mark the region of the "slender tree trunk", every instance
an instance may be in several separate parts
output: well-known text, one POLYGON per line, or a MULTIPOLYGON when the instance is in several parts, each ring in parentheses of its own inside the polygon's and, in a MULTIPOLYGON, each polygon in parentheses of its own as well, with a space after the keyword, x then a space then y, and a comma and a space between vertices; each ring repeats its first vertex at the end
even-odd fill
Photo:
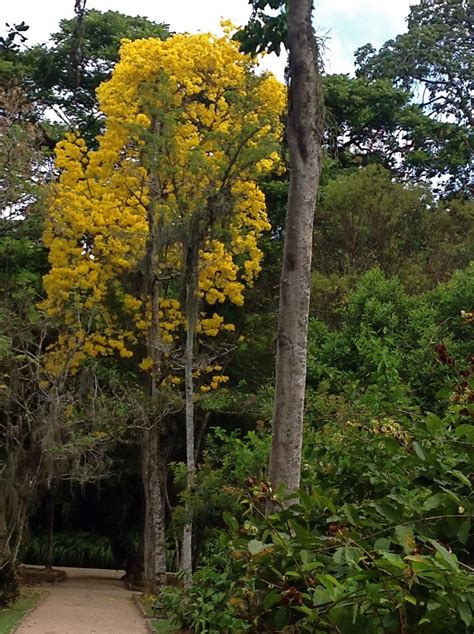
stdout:
POLYGON ((48 543, 46 560, 45 565, 46 569, 51 569, 53 564, 54 544, 54 530, 55 508, 55 487, 54 482, 51 485, 49 497, 48 522, 48 543))
MULTIPOLYGON (((165 511, 165 490, 166 468, 161 443, 161 421, 152 420, 144 433, 142 451, 142 474, 145 504, 144 539, 144 588, 146 593, 156 593, 158 589, 166 585, 165 511)), ((159 261, 162 242, 162 226, 156 207, 156 202, 159 197, 159 186, 153 173, 150 180, 150 219, 145 266, 145 285, 144 294, 149 303, 151 315, 151 323, 148 335, 147 352, 153 363, 151 371, 150 388, 151 401, 155 407, 159 396, 159 380, 162 369, 162 358, 163 352, 160 345, 160 331, 159 312, 160 286, 158 281, 159 261)), ((155 150, 152 160, 152 166, 156 166, 159 150, 155 150)), ((154 130, 157 138, 160 132, 159 126, 155 121, 154 130)))
POLYGON ((289 93, 288 116, 286 132, 290 159, 290 177, 283 260, 280 284, 280 295, 272 443, 269 470, 270 479, 274 489, 283 484, 289 494, 299 489, 306 372, 308 317, 309 309, 313 224, 321 167, 322 102, 317 43, 312 25, 313 0, 288 0, 289 93))
POLYGON ((154 594, 160 588, 166 585, 165 518, 163 491, 162 457, 160 439, 160 428, 155 425, 144 432, 142 453, 143 459, 142 469, 145 503, 144 541, 144 592, 154 594))
MULTIPOLYGON (((4 508, 3 499, 0 499, 0 568, 2 568, 9 560, 11 553, 9 543, 9 532, 7 520, 6 515, 6 509, 4 508)), ((4 491, 0 487, 0 495, 4 495, 4 491)))
MULTIPOLYGON (((6 607, 16 599, 19 593, 19 586, 16 571, 16 554, 12 545, 12 531, 5 506, 5 500, 0 498, 0 608, 6 607)), ((0 488, 0 495, 4 492, 0 488)))
POLYGON ((16 529, 13 541, 12 548, 12 560, 15 564, 17 562, 19 551, 22 544, 23 540, 24 533, 27 522, 28 514, 29 500, 23 500, 25 499, 19 501, 18 506, 16 524, 16 529))
POLYGON ((181 553, 181 569, 185 574, 185 584, 190 587, 192 580, 192 510, 189 498, 194 485, 195 469, 194 417, 194 400, 193 367, 195 351, 194 349, 198 308, 197 288, 198 284, 198 250, 197 243, 193 243, 188 248, 185 269, 185 304, 187 327, 185 357, 185 408, 186 432, 187 495, 185 507, 185 524, 183 530, 183 537, 181 553))

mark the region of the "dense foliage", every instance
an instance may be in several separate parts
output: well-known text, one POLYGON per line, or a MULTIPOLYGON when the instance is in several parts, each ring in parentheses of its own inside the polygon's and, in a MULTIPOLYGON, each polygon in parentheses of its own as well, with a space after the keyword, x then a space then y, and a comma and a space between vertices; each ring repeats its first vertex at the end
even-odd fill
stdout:
POLYGON ((377 52, 370 43, 356 50, 357 74, 361 79, 376 80, 387 80, 398 89, 406 90, 415 98, 411 113, 404 117, 409 126, 415 124, 416 130, 404 137, 403 145, 412 146, 409 160, 416 174, 426 173, 431 177, 444 173, 447 177, 447 189, 459 191, 469 186, 471 175, 469 169, 472 146, 473 103, 470 88, 474 69, 470 41, 472 37, 472 8, 468 0, 422 0, 411 7, 407 22, 408 31, 387 42, 377 52))
POLYGON ((454 277, 451 282, 418 298, 407 295, 397 278, 388 279, 376 268, 365 275, 343 306, 339 331, 330 331, 322 321, 312 321, 307 423, 300 503, 287 509, 266 482, 261 467, 268 451, 268 432, 264 429, 240 438, 216 428, 211 436, 196 489, 195 507, 210 540, 191 592, 184 597, 175 591, 167 590, 156 605, 178 615, 181 623, 203 632, 235 627, 256 631, 361 631, 468 632, 472 623, 472 482, 473 452, 472 345, 468 338, 473 324, 460 314, 473 286, 472 270, 454 277), (211 523, 209 504, 222 511, 228 532, 211 523), (446 306, 454 315, 446 320, 446 306))
POLYGON ((356 51, 357 75, 323 75, 326 110, 324 161, 314 240, 301 492, 290 500, 268 484, 278 293, 288 182, 286 145, 282 142, 286 90, 270 74, 259 74, 249 52, 280 51, 287 36, 285 3, 280 0, 253 0, 250 24, 232 38, 229 24, 223 37, 171 34, 167 26, 109 11, 86 10, 80 19, 64 20, 48 45, 29 46, 27 24, 12 25, 0 42, 0 606, 19 595, 15 568, 19 554, 31 563, 123 567, 134 585, 142 582, 150 494, 160 489, 163 563, 179 576, 185 529, 192 525, 193 586, 168 588, 149 598, 157 614, 196 632, 291 632, 468 634, 474 623, 473 497, 474 471, 473 205, 469 195, 472 110, 467 86, 472 80, 472 55, 466 44, 471 19, 466 1, 423 0, 411 8, 406 32, 376 50, 368 45, 356 51), (190 375, 195 471, 186 464, 185 377, 190 375), (192 355, 185 357, 193 324, 189 298, 196 297, 192 355), (158 430, 154 453, 150 450, 152 429, 158 430), (148 480, 144 463, 155 468, 148 480))
MULTIPOLYGON (((56 165, 62 172, 50 208, 43 241, 49 249, 51 269, 44 281, 48 296, 43 306, 49 316, 59 316, 72 331, 59 340, 60 355, 65 347, 73 354, 72 365, 89 356, 108 356, 115 351, 125 358, 133 356, 133 347, 153 328, 151 300, 143 265, 154 232, 159 232, 161 254, 153 265, 155 275, 169 278, 160 295, 160 342, 171 344, 185 321, 178 286, 172 282, 182 274, 189 232, 202 233, 199 243, 199 294, 210 308, 227 300, 242 305, 245 285, 251 285, 260 268, 262 254, 257 243, 263 231, 269 229, 263 197, 253 173, 266 173, 280 160, 275 145, 280 133, 279 117, 285 100, 280 85, 273 79, 252 76, 250 60, 239 53, 236 45, 225 38, 213 42, 207 35, 124 42, 112 79, 99 89, 100 106, 107 119, 106 131, 99 138, 99 148, 88 152, 84 139, 70 135, 56 147, 56 165), (130 272, 138 273, 130 282, 130 272)), ((200 312, 199 332, 215 338, 218 332, 233 329, 217 311, 200 312)), ((147 370, 154 361, 144 354, 139 367, 147 370)))
MULTIPOLYGON (((52 565, 57 565, 79 567, 90 567, 113 568, 115 563, 110 542, 107 538, 90 532, 84 533, 68 533, 64 531, 55 536, 53 540, 53 558, 52 565)), ((48 557, 49 539, 47 534, 38 534, 29 539, 25 549, 21 552, 22 559, 30 563, 39 565, 44 564, 48 557)))

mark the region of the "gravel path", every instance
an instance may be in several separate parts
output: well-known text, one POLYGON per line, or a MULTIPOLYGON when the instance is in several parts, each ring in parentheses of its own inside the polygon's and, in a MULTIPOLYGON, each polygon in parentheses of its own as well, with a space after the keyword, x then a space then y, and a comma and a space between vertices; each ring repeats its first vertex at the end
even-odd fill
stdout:
POLYGON ((65 582, 52 585, 49 590, 49 596, 35 609, 31 612, 15 632, 15 634, 144 634, 148 631, 144 620, 132 600, 134 593, 125 589, 120 579, 122 572, 116 571, 72 568, 62 568, 68 574, 65 582))

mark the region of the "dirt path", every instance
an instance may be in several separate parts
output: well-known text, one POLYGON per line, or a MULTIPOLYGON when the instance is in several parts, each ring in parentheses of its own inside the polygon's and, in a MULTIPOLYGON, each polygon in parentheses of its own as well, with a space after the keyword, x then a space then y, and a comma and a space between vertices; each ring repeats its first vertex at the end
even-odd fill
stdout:
POLYGON ((31 612, 14 634, 144 634, 148 631, 144 620, 132 600, 133 593, 125 589, 119 579, 122 573, 113 571, 70 568, 64 568, 68 577, 65 582, 52 585, 48 590, 50 594, 38 607, 31 612))

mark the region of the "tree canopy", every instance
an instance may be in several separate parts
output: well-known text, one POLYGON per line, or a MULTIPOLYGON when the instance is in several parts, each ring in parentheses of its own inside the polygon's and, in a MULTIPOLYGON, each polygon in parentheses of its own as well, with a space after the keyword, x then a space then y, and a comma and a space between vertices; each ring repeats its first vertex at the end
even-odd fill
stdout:
POLYGON ((469 634, 473 625, 472 559, 473 389, 473 204, 470 195, 472 58, 466 44, 472 27, 467 1, 424 0, 411 7, 406 31, 376 50, 369 45, 358 50, 356 76, 324 73, 310 1, 251 0, 251 21, 237 33, 225 22, 222 35, 173 33, 163 6, 163 22, 87 9, 80 0, 74 20, 64 20, 48 44, 30 46, 27 15, 0 38, 0 606, 10 605, 18 594, 17 562, 126 569, 125 581, 144 590, 148 613, 194 632, 327 632, 381 634, 469 634), (258 66, 258 52, 290 52, 285 86, 258 66))
MULTIPOLYGON (((139 288, 127 288, 127 273, 140 269, 150 231, 161 231, 163 258, 153 275, 169 277, 170 282, 163 286, 161 336, 165 342, 173 341, 173 332, 183 324, 179 297, 173 292, 173 281, 183 267, 183 236, 178 231, 205 232, 200 242, 199 293, 210 307, 229 300, 241 305, 244 286, 252 283, 259 270, 262 255, 256 241, 263 230, 268 229, 263 197, 253 177, 268 170, 280 160, 274 144, 280 133, 279 118, 285 95, 274 79, 252 75, 250 62, 226 38, 214 41, 204 36, 176 36, 162 42, 154 39, 123 43, 120 63, 116 66, 112 79, 99 89, 100 106, 106 117, 106 129, 96 150, 88 151, 84 139, 71 135, 58 145, 57 166, 62 169, 45 235, 52 267, 44 282, 48 296, 44 306, 50 315, 63 315, 66 307, 74 324, 73 339, 99 355, 117 350, 124 356, 131 356, 138 333, 145 331, 150 318, 139 288), (83 321, 83 329, 77 330, 76 317, 83 321), (119 325, 128 316, 128 328, 119 325)), ((202 318, 200 329, 211 336, 226 328, 222 318, 216 313, 202 318)))
POLYGON ((408 31, 387 42, 377 52, 370 43, 362 47, 355 54, 357 76, 370 80, 387 79, 395 86, 409 92, 413 105, 405 120, 409 127, 413 126, 413 133, 406 136, 402 145, 407 145, 413 153, 410 162, 416 174, 426 166, 426 175, 431 178, 443 173, 448 176, 448 191, 466 191, 471 179, 469 168, 472 149, 473 102, 470 87, 474 71, 472 53, 472 14, 470 3, 464 0, 423 0, 412 6, 407 20, 408 31))

